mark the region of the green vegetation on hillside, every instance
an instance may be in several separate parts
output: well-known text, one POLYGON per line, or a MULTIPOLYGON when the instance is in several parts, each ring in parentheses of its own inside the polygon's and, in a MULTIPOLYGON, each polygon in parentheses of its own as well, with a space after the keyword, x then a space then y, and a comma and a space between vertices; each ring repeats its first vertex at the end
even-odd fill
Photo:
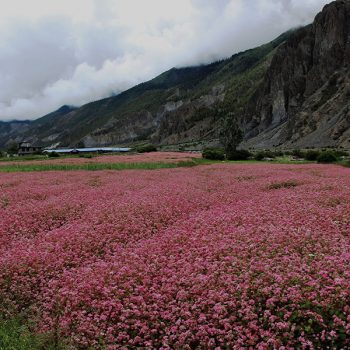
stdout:
MULTIPOLYGON (((212 137, 216 134, 222 117, 227 111, 237 114, 242 113, 248 101, 256 90, 264 75, 274 51, 281 43, 289 37, 290 33, 288 32, 270 43, 251 50, 236 54, 229 58, 211 64, 182 68, 174 68, 147 82, 138 85, 117 95, 87 104, 79 108, 65 106, 56 111, 33 122, 27 131, 20 134, 22 138, 37 136, 43 146, 58 142, 63 146, 75 145, 84 137, 91 133, 102 136, 114 130, 120 130, 127 125, 134 125, 144 119, 143 115, 150 112, 155 119, 161 107, 170 101, 184 100, 193 101, 204 95, 213 93, 213 88, 223 89, 225 96, 224 102, 197 111, 194 103, 192 109, 185 110, 182 114, 186 121, 184 128, 190 128, 209 116, 214 121, 210 127, 213 132, 209 136, 196 134, 194 138, 198 140, 204 137, 212 137)), ((150 136, 157 128, 156 123, 150 128, 141 131, 129 141, 149 140, 150 136)), ((0 145, 7 141, 0 134, 0 145)))

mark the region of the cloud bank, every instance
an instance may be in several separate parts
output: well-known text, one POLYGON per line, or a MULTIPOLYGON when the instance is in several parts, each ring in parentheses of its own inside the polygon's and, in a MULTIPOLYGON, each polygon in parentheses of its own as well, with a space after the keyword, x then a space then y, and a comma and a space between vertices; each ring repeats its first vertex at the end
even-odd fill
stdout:
POLYGON ((76 106, 117 93, 149 79, 172 67, 206 63, 229 56, 240 51, 268 42, 290 28, 309 23, 329 0, 141 0, 33 0, 24 2, 20 0, 0 0, 2 11, 0 15, 0 120, 23 119, 34 119, 49 113, 64 104, 76 106))

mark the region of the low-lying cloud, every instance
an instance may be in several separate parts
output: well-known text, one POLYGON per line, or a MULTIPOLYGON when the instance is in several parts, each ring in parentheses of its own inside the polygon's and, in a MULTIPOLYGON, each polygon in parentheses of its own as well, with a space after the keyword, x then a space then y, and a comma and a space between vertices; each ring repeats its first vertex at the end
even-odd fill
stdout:
POLYGON ((329 1, 325 0, 130 0, 74 0, 74 7, 69 0, 53 1, 33 0, 24 5, 21 0, 12 0, 10 5, 6 0, 0 0, 5 10, 0 16, 0 120, 37 118, 56 109, 64 104, 76 106, 120 92, 136 84, 149 79, 172 67, 208 63, 269 41, 290 28, 310 23, 315 15, 329 1))

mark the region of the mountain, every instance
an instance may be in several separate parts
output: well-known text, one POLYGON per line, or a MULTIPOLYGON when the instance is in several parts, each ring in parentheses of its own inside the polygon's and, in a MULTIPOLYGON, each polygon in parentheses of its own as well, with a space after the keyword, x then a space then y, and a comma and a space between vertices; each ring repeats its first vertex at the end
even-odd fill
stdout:
POLYGON ((33 121, 28 120, 22 121, 0 122, 0 147, 4 148, 14 143, 17 143, 26 140, 39 144, 43 143, 48 144, 56 140, 60 133, 54 133, 55 130, 59 129, 59 122, 60 118, 76 110, 77 108, 65 105, 54 112, 33 121))
POLYGON ((0 126, 0 146, 6 146, 11 142, 26 139, 45 146, 72 146, 83 143, 87 146, 101 146, 130 144, 138 142, 151 142, 162 146, 183 144, 192 147, 217 143, 223 118, 228 114, 237 116, 244 134, 243 147, 267 148, 276 146, 287 147, 299 147, 350 146, 350 101, 349 56, 350 40, 350 5, 348 1, 338 0, 326 6, 311 25, 285 33, 270 43, 235 55, 227 59, 207 65, 171 69, 152 80, 134 87, 118 95, 90 103, 78 108, 65 106, 55 112, 19 127, 0 126))
POLYGON ((325 7, 321 13, 317 15, 313 24, 301 29, 296 32, 283 44, 279 48, 274 56, 265 76, 264 80, 249 103, 242 123, 245 131, 245 145, 263 148, 269 148, 274 146, 295 147, 311 147, 342 146, 350 149, 350 2, 344 0, 333 2, 325 7))
POLYGON ((6 145, 6 143, 10 143, 12 139, 16 139, 16 136, 17 138, 19 134, 25 133, 29 128, 31 123, 31 121, 20 121, 4 122, 0 121, 0 147, 6 145))
MULTIPOLYGON (((146 140, 163 145, 203 140, 207 142, 218 138, 218 130, 220 126, 220 112, 224 105, 232 106, 236 111, 243 111, 245 103, 252 95, 261 81, 275 50, 291 33, 286 33, 270 43, 257 48, 237 54, 228 59, 206 65, 182 68, 174 68, 164 73, 152 80, 134 87, 118 95, 93 102, 76 109, 61 109, 32 122, 28 129, 18 133, 16 141, 24 139, 47 146, 52 145, 73 146, 84 141, 85 146, 120 145, 146 140)), ((10 139, 0 136, 0 144, 4 145, 14 141, 13 134, 10 139)))

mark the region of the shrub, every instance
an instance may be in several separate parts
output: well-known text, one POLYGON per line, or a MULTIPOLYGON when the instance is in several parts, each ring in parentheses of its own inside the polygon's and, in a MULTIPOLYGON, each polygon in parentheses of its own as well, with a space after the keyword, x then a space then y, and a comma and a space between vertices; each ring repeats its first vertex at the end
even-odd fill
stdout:
POLYGON ((279 156, 283 156, 283 152, 281 151, 274 151, 266 150, 264 151, 260 151, 255 154, 254 159, 258 161, 260 161, 264 159, 265 158, 275 158, 279 156))
POLYGON ((345 157, 349 156, 348 152, 347 152, 344 150, 335 150, 333 151, 334 155, 338 158, 341 157, 345 157))
POLYGON ((309 150, 305 153, 304 157, 306 160, 311 161, 316 161, 318 158, 320 154, 320 151, 314 150, 309 150))
POLYGON ((331 151, 322 151, 317 158, 317 162, 320 163, 332 163, 337 162, 338 159, 335 153, 331 151))
POLYGON ((147 145, 140 146, 136 148, 136 151, 139 153, 156 152, 157 150, 156 146, 152 144, 145 144, 147 145))
POLYGON ((17 154, 18 152, 18 145, 15 143, 11 143, 7 149, 7 153, 11 155, 17 154))
POLYGON ((283 151, 281 150, 276 150, 272 151, 269 151, 273 153, 275 157, 283 157, 285 155, 283 151))
POLYGON ((236 150, 232 152, 226 157, 230 160, 234 160, 237 161, 242 160, 246 160, 251 157, 251 153, 247 150, 236 150))
POLYGON ((274 152, 269 150, 265 150, 267 151, 264 151, 264 157, 267 158, 274 158, 278 155, 274 152))
POLYGON ((213 160, 224 160, 225 158, 225 154, 223 149, 219 148, 207 148, 203 150, 202 154, 203 158, 213 160))
POLYGON ((291 154, 292 156, 300 158, 304 158, 305 156, 304 152, 303 151, 299 149, 296 149, 292 151, 291 154))
POLYGON ((264 159, 265 157, 265 153, 262 151, 257 152, 254 156, 254 158, 256 161, 260 161, 264 159))
POLYGON ((48 157, 53 158, 59 157, 60 156, 59 153, 58 153, 54 151, 52 153, 51 151, 48 155, 48 157))

